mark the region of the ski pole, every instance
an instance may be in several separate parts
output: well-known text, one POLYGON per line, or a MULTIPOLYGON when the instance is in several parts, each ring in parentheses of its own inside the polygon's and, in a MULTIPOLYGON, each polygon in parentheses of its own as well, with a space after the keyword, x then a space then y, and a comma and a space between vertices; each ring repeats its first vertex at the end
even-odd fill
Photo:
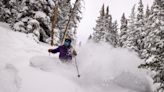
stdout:
POLYGON ((76 56, 75 58, 75 64, 78 76, 79 79, 80 76, 79 71, 76 59, 76 56))

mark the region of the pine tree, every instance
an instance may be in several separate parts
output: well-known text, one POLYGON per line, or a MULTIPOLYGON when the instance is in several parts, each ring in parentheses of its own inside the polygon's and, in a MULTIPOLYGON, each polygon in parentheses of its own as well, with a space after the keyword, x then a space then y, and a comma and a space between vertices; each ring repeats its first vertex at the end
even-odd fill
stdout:
POLYGON ((141 65, 140 67, 143 67, 151 69, 153 71, 155 71, 155 73, 153 77, 154 82, 155 84, 159 84, 159 87, 157 88, 157 92, 163 92, 164 90, 164 48, 163 50, 164 46, 164 18, 163 13, 164 15, 164 9, 159 5, 163 2, 158 3, 160 2, 157 0, 155 0, 151 9, 151 13, 152 12, 149 18, 150 25, 151 29, 150 32, 149 32, 147 37, 145 37, 145 47, 147 47, 147 51, 148 57, 146 59, 146 63, 141 65))
POLYGON ((144 18, 144 25, 145 29, 144 27, 143 37, 145 38, 142 39, 144 43, 142 50, 142 53, 139 54, 142 56, 142 59, 147 59, 149 55, 147 51, 149 51, 147 49, 147 45, 146 41, 149 34, 150 31, 151 33, 151 23, 149 19, 150 15, 151 15, 151 11, 150 10, 148 5, 147 7, 144 18))
POLYGON ((112 23, 113 35, 113 46, 115 47, 119 47, 119 41, 118 28, 118 24, 116 20, 112 23))
POLYGON ((20 1, 18 0, 4 0, 0 1, 1 6, 0 9, 1 13, 0 11, 0 20, 7 23, 11 23, 15 22, 15 20, 17 17, 17 15, 19 8, 20 1))
POLYGON ((69 30, 67 35, 73 39, 74 41, 76 38, 76 31, 78 24, 82 18, 81 15, 82 0, 75 0, 77 1, 75 7, 76 5, 75 9, 72 10, 72 7, 75 5, 71 5, 71 0, 34 0, 36 1, 30 0, 2 0, 1 2, 0 0, 0 5, 2 5, 0 8, 0 21, 6 22, 10 24, 12 28, 16 31, 18 31, 26 33, 31 33, 35 36, 36 36, 39 41, 44 42, 50 42, 50 39, 52 24, 51 24, 54 6, 57 5, 60 7, 58 9, 60 12, 59 16, 55 16, 57 17, 57 26, 55 29, 54 35, 55 35, 54 39, 56 43, 54 44, 60 44, 61 39, 63 36, 63 30, 64 30, 67 23, 69 17, 72 13, 71 21, 70 21, 68 30, 69 30))
POLYGON ((137 20, 135 26, 137 27, 136 30, 136 34, 139 34, 135 36, 136 38, 135 37, 136 42, 135 46, 137 47, 136 51, 139 53, 139 57, 142 58, 143 58, 142 53, 144 49, 144 44, 143 40, 146 35, 145 34, 145 22, 144 24, 145 21, 144 16, 143 5, 142 0, 140 0, 138 8, 137 20))
MULTIPOLYGON (((135 35, 136 25, 135 27, 136 19, 136 13, 135 9, 136 5, 134 5, 131 11, 131 14, 128 20, 128 25, 129 23, 127 33, 128 33, 127 36, 127 40, 123 43, 125 43, 124 46, 124 47, 132 49, 136 49, 135 45, 136 43, 135 37, 136 33, 135 35)), ((138 34, 137 33, 137 35, 138 35, 138 34)))
POLYGON ((0 10, 0 21, 3 21, 2 17, 3 11, 3 4, 1 0, 0 2, 0 7, 1 5, 0 10))
POLYGON ((142 0, 140 0, 138 8, 137 20, 139 21, 143 19, 144 15, 143 6, 142 0))
MULTIPOLYGON (((59 14, 57 27, 58 27, 60 31, 59 32, 59 38, 61 43, 64 35, 64 31, 68 22, 70 14, 70 12, 72 8, 70 0, 61 0, 61 2, 59 2, 59 8, 60 6, 59 11, 60 11, 59 14)), ((68 29, 70 32, 71 27, 69 25, 68 29)))
POLYGON ((66 36, 70 37, 73 41, 74 45, 76 42, 76 33, 77 29, 76 31, 78 24, 79 21, 80 23, 81 17, 82 19, 81 14, 82 0, 76 0, 74 4, 71 6, 71 1, 69 0, 64 0, 64 1, 60 3, 61 10, 60 10, 61 12, 59 20, 59 26, 61 31, 60 32, 60 40, 62 43, 65 36, 66 36), (61 25, 63 26, 60 26, 61 25))
POLYGON ((124 12, 121 19, 121 25, 120 30, 121 34, 120 32, 119 45, 120 47, 124 47, 126 45, 127 37, 128 39, 127 35, 128 37, 128 31, 127 33, 128 28, 127 25, 128 27, 128 22, 126 18, 124 12))
POLYGON ((95 42, 99 42, 105 39, 105 31, 106 33, 105 27, 105 23, 104 18, 105 20, 105 14, 104 5, 103 5, 100 11, 100 15, 97 20, 96 23, 96 27, 94 28, 93 39, 95 42))
POLYGON ((109 13, 109 7, 106 8, 106 13, 105 10, 104 5, 103 5, 101 10, 100 12, 100 16, 99 16, 97 21, 96 22, 96 28, 95 26, 93 35, 92 39, 96 42, 100 42, 101 41, 106 42, 110 44, 115 47, 117 46, 118 42, 118 32, 117 34, 118 27, 117 29, 118 25, 116 21, 113 23, 112 21, 112 17, 109 13))
POLYGON ((114 33, 114 30, 113 31, 112 16, 109 14, 109 7, 106 8, 105 18, 104 19, 105 22, 104 23, 105 24, 105 38, 104 41, 105 41, 111 44, 111 45, 114 45, 115 44, 114 41, 113 41, 114 39, 113 38, 115 38, 113 37, 114 36, 113 33, 114 33), (113 39, 113 40, 112 40, 113 39))
POLYGON ((142 43, 143 45, 142 39, 142 35, 144 28, 143 30, 144 24, 144 18, 143 5, 142 0, 140 0, 138 8, 137 19, 136 23, 135 24, 136 28, 135 32, 136 31, 135 33, 137 34, 135 37, 136 42, 135 46, 137 47, 137 51, 140 52, 138 51, 142 49, 142 43))
POLYGON ((164 9, 164 0, 156 0, 159 6, 164 9))
POLYGON ((105 41, 109 43, 115 47, 117 44, 116 34, 117 32, 116 33, 117 29, 117 22, 113 23, 112 22, 112 17, 109 13, 109 7, 107 7, 105 17, 105 31, 106 29, 105 37, 105 41))
POLYGON ((71 18, 70 25, 71 28, 69 32, 68 30, 68 36, 71 37, 72 40, 74 45, 76 44, 76 42, 77 36, 76 38, 78 24, 81 20, 82 19, 81 12, 82 14, 81 8, 82 10, 82 4, 83 0, 76 0, 72 7, 73 7, 72 10, 72 17, 69 18, 71 18))
POLYGON ((138 55, 142 58, 142 56, 141 56, 144 45, 143 39, 144 37, 144 32, 145 28, 144 23, 144 18, 143 5, 142 0, 140 0, 138 7, 137 16, 135 16, 135 6, 133 7, 131 15, 129 21, 127 39, 127 43, 126 41, 127 46, 124 47, 128 47, 136 51, 137 53, 138 51, 138 55))
POLYGON ((151 12, 149 8, 149 6, 147 6, 146 11, 145 18, 148 18, 150 16, 151 12))
POLYGON ((44 0, 42 1, 38 0, 34 0, 36 1, 34 2, 30 0, 25 0, 21 1, 21 2, 19 6, 20 8, 18 13, 16 14, 18 15, 15 23, 13 23, 12 27, 14 30, 26 33, 32 33, 37 37, 39 41, 43 42, 47 42, 47 40, 50 36, 51 26, 51 17, 52 13, 51 15, 53 9, 55 5, 55 2, 51 0, 46 0, 48 1, 44 0))

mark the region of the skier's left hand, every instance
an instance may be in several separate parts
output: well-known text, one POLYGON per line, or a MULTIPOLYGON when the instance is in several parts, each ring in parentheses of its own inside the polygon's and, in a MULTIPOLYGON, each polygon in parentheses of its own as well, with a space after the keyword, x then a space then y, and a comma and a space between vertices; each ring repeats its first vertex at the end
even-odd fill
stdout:
POLYGON ((52 49, 48 49, 48 52, 52 52, 52 49))

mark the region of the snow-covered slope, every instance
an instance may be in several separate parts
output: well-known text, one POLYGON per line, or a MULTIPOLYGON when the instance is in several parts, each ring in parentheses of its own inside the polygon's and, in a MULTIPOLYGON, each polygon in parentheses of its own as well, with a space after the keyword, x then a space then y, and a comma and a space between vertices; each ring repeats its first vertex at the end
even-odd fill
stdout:
POLYGON ((61 63, 57 58, 57 55, 49 55, 47 49, 52 47, 42 43, 37 43, 32 39, 31 35, 27 35, 22 33, 11 31, 7 25, 0 23, 0 71, 0 92, 151 92, 151 84, 148 77, 146 76, 145 72, 137 69, 138 64, 142 62, 134 53, 129 51, 125 49, 117 48, 118 49, 113 48, 108 45, 103 43, 101 44, 94 44, 91 42, 84 46, 78 50, 78 55, 77 60, 81 76, 80 78, 77 78, 76 69, 74 63, 66 64, 61 63))
POLYGON ((11 64, 8 62, 13 60, 10 59, 10 54, 9 54, 11 49, 9 49, 13 46, 9 44, 7 44, 9 38, 8 38, 7 34, 8 34, 6 30, 10 30, 9 29, 8 25, 1 23, 0 22, 1 27, 0 25, 0 92, 17 92, 20 86, 20 77, 18 76, 18 72, 16 68, 11 64))

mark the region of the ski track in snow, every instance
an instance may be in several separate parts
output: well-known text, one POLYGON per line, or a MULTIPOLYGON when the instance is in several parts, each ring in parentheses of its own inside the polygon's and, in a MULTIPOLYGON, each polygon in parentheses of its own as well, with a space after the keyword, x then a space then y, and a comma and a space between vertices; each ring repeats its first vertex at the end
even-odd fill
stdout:
POLYGON ((80 78, 77 78, 76 70, 75 65, 73 60, 71 64, 63 64, 57 59, 57 55, 49 55, 47 49, 52 47, 42 43, 37 44, 34 40, 27 35, 22 33, 11 31, 6 24, 0 23, 0 44, 1 42, 0 51, 0 68, 0 72, 3 76, 0 77, 0 92, 151 92, 151 84, 146 75, 144 71, 137 69, 138 64, 142 62, 133 52, 129 52, 128 50, 119 48, 115 49, 106 44, 104 45, 98 44, 96 45, 91 42, 85 46, 84 46, 77 51, 79 51, 77 59, 81 76, 80 78), (11 68, 6 68, 9 66, 14 66, 11 68), (5 80, 7 75, 9 80, 5 80), (10 85, 10 88, 7 88, 7 85, 10 85))

